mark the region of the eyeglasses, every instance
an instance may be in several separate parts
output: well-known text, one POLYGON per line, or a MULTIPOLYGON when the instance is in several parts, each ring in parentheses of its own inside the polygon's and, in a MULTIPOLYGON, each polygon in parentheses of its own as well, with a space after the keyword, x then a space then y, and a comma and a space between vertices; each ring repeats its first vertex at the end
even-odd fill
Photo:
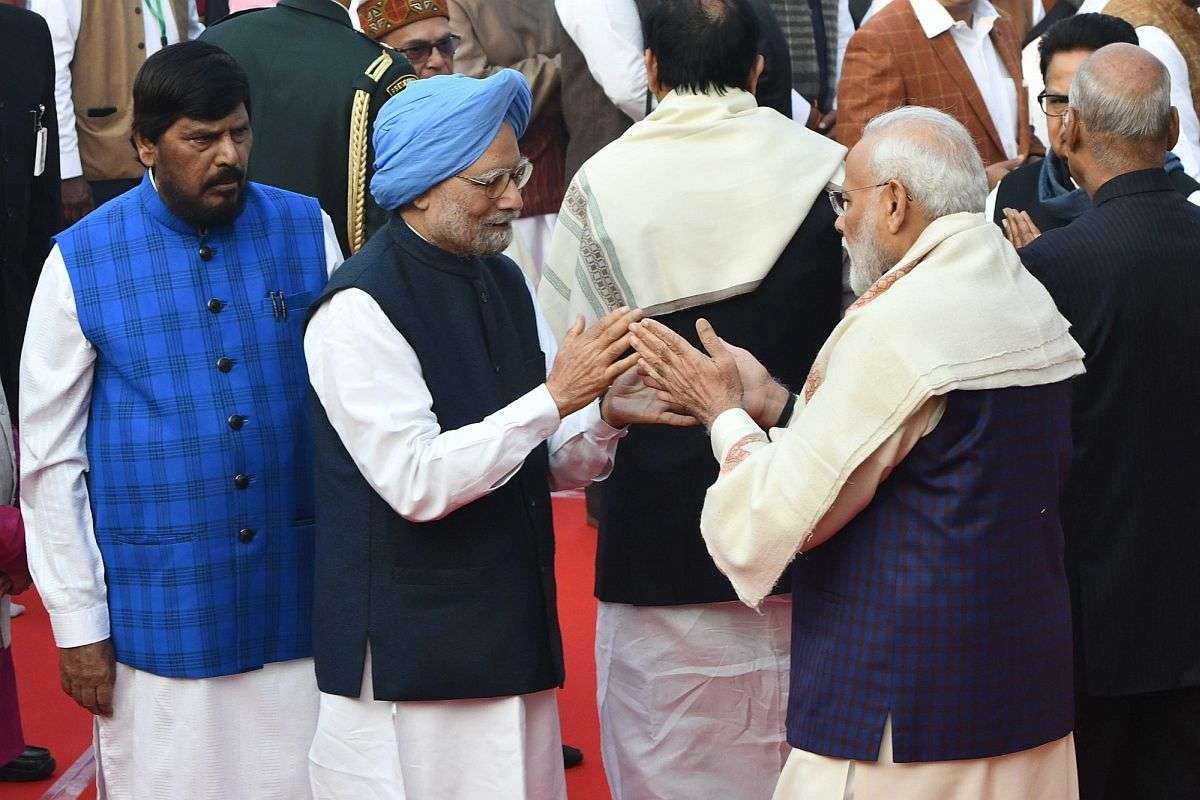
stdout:
POLYGON ((1066 95, 1055 94, 1044 91, 1037 96, 1037 100, 1042 110, 1047 116, 1056 117, 1061 117, 1066 113, 1069 103, 1069 97, 1066 95))
POLYGON ((407 60, 414 66, 425 63, 430 57, 435 48, 446 59, 452 58, 461 43, 461 37, 455 34, 450 34, 433 42, 426 42, 418 41, 411 43, 404 47, 392 48, 404 55, 407 60))
MULTIPOLYGON (((835 214, 840 217, 845 213, 847 207, 845 197, 849 193, 871 189, 881 188, 890 184, 893 179, 870 186, 858 187, 853 189, 845 190, 839 190, 827 189, 826 191, 835 214)), ((913 197, 906 191, 906 197, 911 201, 913 197)))
POLYGON ((454 177, 467 181, 483 188, 486 196, 490 199, 499 199, 509 188, 510 182, 515 184, 518 190, 522 190, 532 176, 533 164, 523 156, 515 168, 504 170, 494 170, 479 176, 454 175, 454 177))

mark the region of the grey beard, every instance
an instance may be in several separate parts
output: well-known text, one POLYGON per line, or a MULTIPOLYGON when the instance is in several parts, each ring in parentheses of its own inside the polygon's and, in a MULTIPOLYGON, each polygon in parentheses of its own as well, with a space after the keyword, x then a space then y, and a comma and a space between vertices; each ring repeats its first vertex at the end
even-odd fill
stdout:
POLYGON ((444 231, 443 239, 451 251, 460 256, 467 257, 484 257, 496 255, 503 252, 511 243, 514 232, 511 222, 516 218, 516 214, 510 213, 499 214, 485 220, 473 220, 463 204, 453 203, 446 211, 442 220, 444 231), (509 222, 508 226, 502 229, 491 228, 488 223, 509 222))
POLYGON ((856 295, 861 295, 865 292, 890 269, 894 266, 894 262, 889 264, 890 259, 876 247, 874 241, 867 241, 855 246, 851 246, 843 240, 850 261, 849 276, 850 287, 856 295))

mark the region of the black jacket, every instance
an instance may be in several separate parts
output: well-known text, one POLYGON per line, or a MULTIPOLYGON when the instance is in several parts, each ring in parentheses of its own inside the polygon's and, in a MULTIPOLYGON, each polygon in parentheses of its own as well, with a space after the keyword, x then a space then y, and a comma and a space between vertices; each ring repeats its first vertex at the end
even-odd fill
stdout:
POLYGON ((0 378, 10 407, 16 412, 19 360, 30 303, 41 269, 51 247, 51 237, 60 228, 59 161, 57 115, 54 94, 55 69, 50 34, 44 19, 35 13, 0 4, 0 100, 0 314, 0 378), (39 115, 47 133, 45 169, 40 176, 33 176, 36 140, 35 121, 39 115))
POLYGON ((1086 374, 1075 379, 1073 390, 1073 461, 1062 504, 1068 578, 1071 583, 1078 673, 1077 690, 1091 695, 1114 696, 1200 686, 1200 493, 1196 487, 1196 455, 1200 450, 1200 349, 1195 330, 1200 314, 1200 283, 1196 282, 1200 241, 1200 210, 1175 191, 1163 169, 1152 169, 1124 174, 1103 185, 1093 198, 1095 207, 1065 227, 1045 233, 1020 252, 1025 265, 1045 284, 1085 352, 1086 374))

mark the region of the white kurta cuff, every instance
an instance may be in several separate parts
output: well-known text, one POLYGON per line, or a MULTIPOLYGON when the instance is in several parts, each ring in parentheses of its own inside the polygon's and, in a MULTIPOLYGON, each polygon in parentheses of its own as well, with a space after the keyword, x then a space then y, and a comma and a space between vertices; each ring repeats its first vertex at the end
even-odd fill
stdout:
POLYGON ((103 604, 69 612, 49 612, 56 646, 60 648, 72 648, 95 643, 110 637, 110 621, 108 606, 103 604))
POLYGON ((764 432, 742 408, 734 408, 726 411, 719 415, 712 423, 710 434, 713 453, 718 462, 723 464, 730 449, 737 443, 748 436, 755 435, 763 436, 764 432))

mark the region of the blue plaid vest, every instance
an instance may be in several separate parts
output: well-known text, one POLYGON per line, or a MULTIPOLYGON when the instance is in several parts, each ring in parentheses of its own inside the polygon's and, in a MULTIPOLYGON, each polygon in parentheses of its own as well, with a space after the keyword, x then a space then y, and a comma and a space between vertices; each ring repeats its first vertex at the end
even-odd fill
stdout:
POLYGON ((168 211, 147 177, 139 187, 108 203, 57 237, 73 288, 80 326, 97 353, 86 443, 90 469, 87 476, 96 537, 105 567, 112 638, 118 662, 162 676, 199 678, 228 675, 311 654, 311 582, 314 538, 310 435, 306 418, 307 374, 300 327, 308 305, 327 281, 321 215, 315 199, 257 184, 247 183, 245 209, 232 225, 215 228, 203 236, 168 211))
POLYGON ((894 757, 897 762, 926 762, 993 757, 1029 749, 1065 736, 1074 726, 1071 622, 1058 498, 1071 455, 1070 390, 1066 382, 1046 386, 949 393, 944 415, 879 488, 871 504, 831 540, 796 560, 793 571, 793 630, 787 739, 794 747, 832 757, 876 761, 886 716, 892 716, 894 757))

